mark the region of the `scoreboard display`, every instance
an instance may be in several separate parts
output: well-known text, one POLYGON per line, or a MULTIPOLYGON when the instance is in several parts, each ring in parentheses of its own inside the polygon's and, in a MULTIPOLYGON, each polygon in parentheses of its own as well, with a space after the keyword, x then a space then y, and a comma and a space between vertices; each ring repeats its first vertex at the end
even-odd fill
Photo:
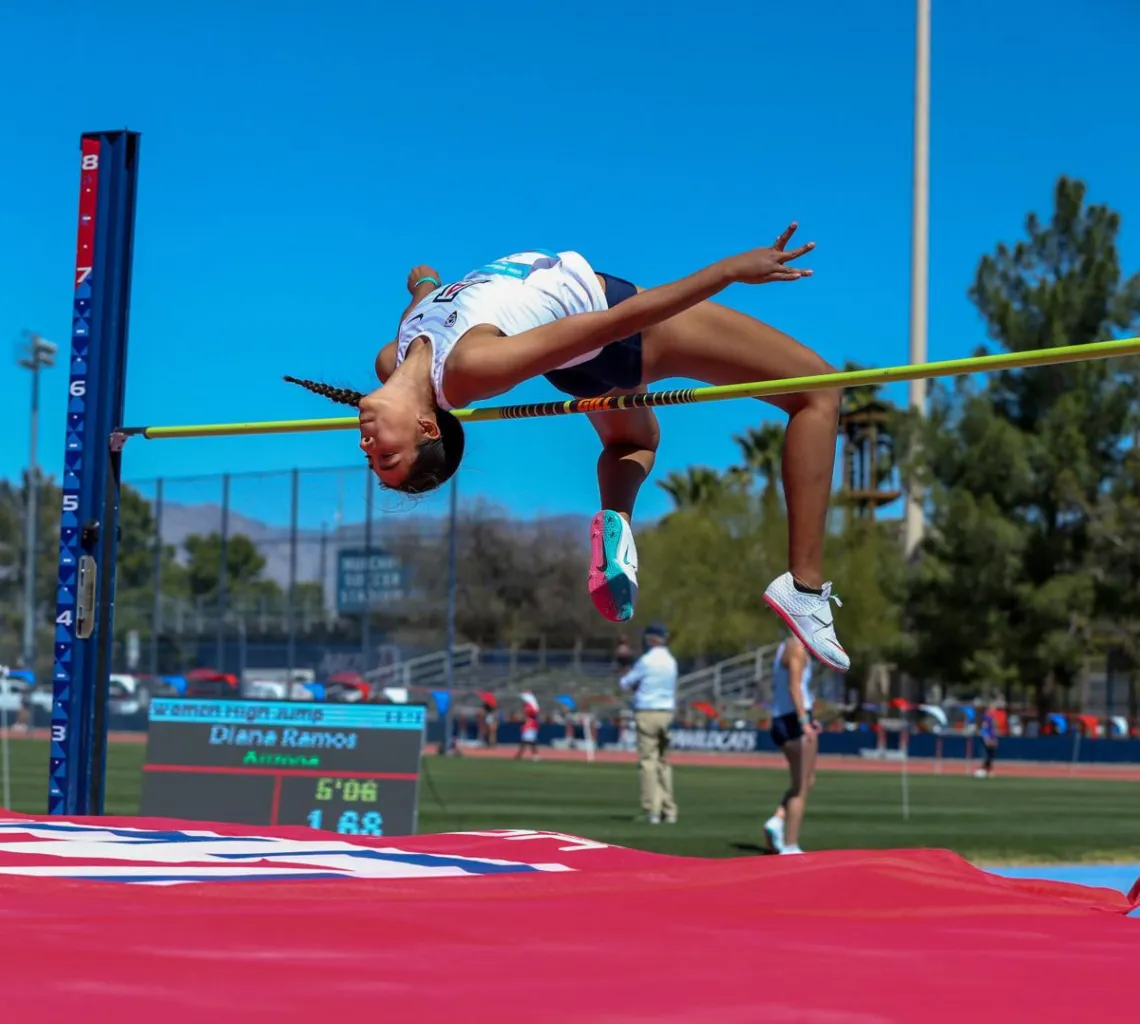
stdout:
POLYGON ((417 826, 418 784, 426 717, 423 705, 333 704, 306 702, 156 698, 151 701, 141 806, 142 816, 171 817, 254 825, 300 825, 333 832, 381 836, 414 834, 417 826))

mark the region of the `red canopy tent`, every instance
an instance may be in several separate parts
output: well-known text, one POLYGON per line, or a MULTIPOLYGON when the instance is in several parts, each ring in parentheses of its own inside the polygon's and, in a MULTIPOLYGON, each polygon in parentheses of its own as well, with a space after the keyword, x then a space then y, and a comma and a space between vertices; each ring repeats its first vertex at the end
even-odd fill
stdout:
POLYGON ((205 667, 193 669, 184 675, 187 684, 186 695, 211 697, 226 696, 232 697, 240 694, 240 684, 238 679, 235 675, 220 672, 212 668, 205 667))
POLYGON ((326 682, 326 687, 338 687, 358 692, 362 701, 368 701, 372 694, 372 686, 361 674, 347 671, 343 671, 332 674, 326 682))

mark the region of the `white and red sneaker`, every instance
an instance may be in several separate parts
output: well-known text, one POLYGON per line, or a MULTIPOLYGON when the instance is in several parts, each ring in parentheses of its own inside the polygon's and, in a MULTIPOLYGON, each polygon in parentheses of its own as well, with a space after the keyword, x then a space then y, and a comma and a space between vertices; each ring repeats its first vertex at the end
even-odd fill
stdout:
POLYGON ((633 533, 625 519, 617 512, 605 510, 596 515, 592 521, 590 530, 591 544, 591 564, 588 576, 588 587, 592 601, 603 616, 614 622, 627 621, 633 617, 638 589, 637 577, 638 559, 633 533))
POLYGON ((825 665, 837 671, 844 672, 850 668, 850 659, 837 639, 830 603, 833 599, 841 607, 841 601, 831 593, 831 583, 825 583, 820 594, 800 591, 795 586, 792 574, 788 571, 772 582, 765 591, 764 600, 817 659, 825 665))

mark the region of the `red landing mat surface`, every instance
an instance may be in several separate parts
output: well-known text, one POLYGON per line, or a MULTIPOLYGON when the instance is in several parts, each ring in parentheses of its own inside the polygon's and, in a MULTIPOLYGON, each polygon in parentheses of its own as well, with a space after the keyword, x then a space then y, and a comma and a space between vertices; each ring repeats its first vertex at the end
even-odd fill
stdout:
POLYGON ((1133 904, 1117 892, 1054 883, 997 878, 944 851, 840 852, 713 861, 657 856, 550 833, 516 831, 391 838, 343 837, 296 828, 271 829, 145 819, 31 819, 0 811, 0 1019, 6 1022, 291 1022, 514 1021, 818 1022, 1127 1020, 1135 1011, 1140 924, 1124 917, 1133 904))

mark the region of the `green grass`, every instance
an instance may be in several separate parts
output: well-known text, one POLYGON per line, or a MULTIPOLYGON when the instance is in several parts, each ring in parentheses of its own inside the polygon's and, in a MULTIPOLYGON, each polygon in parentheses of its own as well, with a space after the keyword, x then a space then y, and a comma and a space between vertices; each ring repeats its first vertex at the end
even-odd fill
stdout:
MULTIPOLYGON (((820 771, 802 841, 806 849, 921 847, 947 847, 981 864, 1140 860, 1140 788, 1136 783, 1102 780, 975 779, 966 775, 910 776, 911 818, 903 821, 898 775, 820 771)), ((425 760, 428 776, 420 791, 421 832, 514 827, 562 831, 620 845, 679 855, 709 857, 737 856, 755 851, 763 841, 760 825, 783 792, 784 772, 751 768, 676 767, 675 782, 682 820, 677 825, 654 827, 632 821, 638 807, 637 771, 634 765, 566 762, 517 763, 482 759, 443 759, 429 755, 425 760)), ((19 740, 11 742, 13 810, 39 813, 46 807, 47 743, 19 740)), ((106 814, 137 814, 144 746, 113 743, 109 757, 106 814)))

